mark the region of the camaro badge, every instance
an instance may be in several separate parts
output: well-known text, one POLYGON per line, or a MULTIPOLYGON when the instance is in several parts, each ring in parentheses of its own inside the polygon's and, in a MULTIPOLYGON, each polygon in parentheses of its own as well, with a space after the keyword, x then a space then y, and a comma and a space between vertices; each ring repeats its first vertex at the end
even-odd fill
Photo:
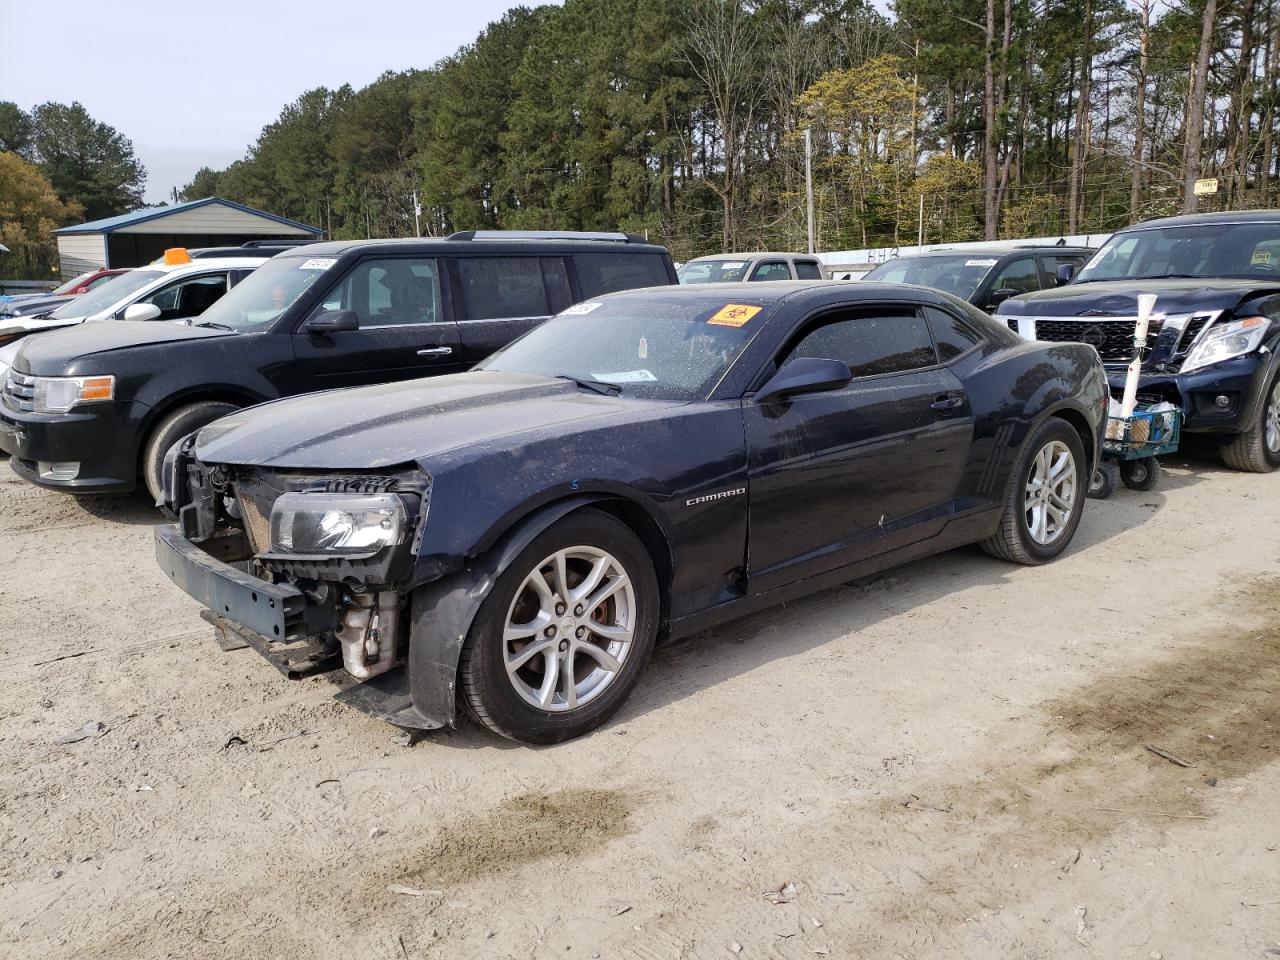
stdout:
POLYGON ((742 487, 706 495, 686 500, 686 506, 691 506, 719 500, 735 496, 746 493, 746 488, 742 487))
POLYGON ((742 327, 754 316, 762 310, 761 306, 734 304, 727 304, 718 311, 707 320, 707 324, 735 327, 742 327))

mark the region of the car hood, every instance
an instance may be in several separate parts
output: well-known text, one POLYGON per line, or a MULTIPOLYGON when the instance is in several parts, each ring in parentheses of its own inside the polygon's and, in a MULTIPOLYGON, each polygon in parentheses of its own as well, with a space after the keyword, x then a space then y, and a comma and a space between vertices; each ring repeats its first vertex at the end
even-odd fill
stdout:
POLYGON ((57 297, 34 297, 21 299, 14 302, 0 304, 0 324, 12 317, 27 317, 42 313, 51 311, 76 298, 72 296, 59 296, 57 297))
POLYGON ((585 423, 632 410, 672 404, 595 394, 560 379, 534 375, 478 371, 367 387, 333 390, 271 402, 228 416, 203 429, 197 438, 196 457, 204 462, 300 469, 368 469, 417 462, 462 446, 478 446, 526 433, 576 429, 585 423))
POLYGON ((36 375, 59 375, 67 364, 85 356, 107 354, 113 351, 176 341, 208 339, 236 334, 211 328, 200 328, 154 321, 146 322, 112 321, 99 323, 79 323, 68 329, 60 329, 27 337, 20 341, 21 349, 14 366, 19 372, 36 375))
POLYGON ((1155 313, 1174 316, 1198 312, 1230 309, 1256 295, 1280 291, 1280 283, 1239 279, 1167 279, 1163 280, 1110 281, 1081 283, 1020 295, 1001 304, 998 313, 1003 316, 1059 317, 1090 316, 1134 317, 1137 312, 1137 297, 1142 294, 1156 294, 1155 313))

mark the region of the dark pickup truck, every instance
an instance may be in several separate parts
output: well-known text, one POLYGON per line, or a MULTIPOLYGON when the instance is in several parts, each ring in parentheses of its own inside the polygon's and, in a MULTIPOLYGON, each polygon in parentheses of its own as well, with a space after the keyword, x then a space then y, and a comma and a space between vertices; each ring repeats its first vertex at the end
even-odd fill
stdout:
POLYGON ((1094 345, 1106 366, 1114 395, 1119 396, 1132 355, 1138 295, 1157 295, 1139 387, 1139 400, 1173 402, 1184 411, 1184 430, 1220 439, 1223 459, 1230 468, 1263 473, 1280 467, 1280 275, 1280 211, 1270 210, 1181 216, 1151 221, 1117 232, 1077 274, 1064 270, 1065 286, 1008 299, 999 307, 999 317, 1023 337, 1043 341, 1076 341, 1094 345))
POLYGON ((463 371, 551 316, 580 301, 618 290, 677 283, 668 250, 627 234, 468 232, 446 238, 316 243, 276 255, 188 325, 112 321, 29 338, 14 360, 0 395, 0 448, 11 455, 14 472, 37 485, 74 493, 128 492, 142 479, 153 496, 160 496, 160 471, 166 453, 183 436, 237 409, 286 396, 332 388, 381 383, 463 371))

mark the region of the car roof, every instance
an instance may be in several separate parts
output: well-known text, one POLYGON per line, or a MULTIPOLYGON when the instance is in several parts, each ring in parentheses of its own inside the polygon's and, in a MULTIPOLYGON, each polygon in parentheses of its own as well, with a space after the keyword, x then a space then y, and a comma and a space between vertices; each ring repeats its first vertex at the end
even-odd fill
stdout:
POLYGON ((817 255, 811 254, 788 252, 764 251, 754 251, 741 253, 705 255, 686 261, 686 265, 690 263, 722 261, 745 260, 760 258, 800 258, 817 260, 817 255))
POLYGON ((946 256, 1005 256, 1015 254, 1055 253, 1093 253, 1095 248, 1071 245, 1055 245, 1051 244, 1035 245, 1020 245, 1013 244, 963 248, 939 249, 903 254, 884 263, 900 260, 946 256))
POLYGON ((412 237, 405 238, 358 240, 340 240, 308 244, 278 253, 272 258, 315 257, 336 257, 355 251, 371 253, 403 254, 414 251, 433 254, 448 253, 469 253, 526 252, 532 255, 555 252, 585 252, 610 254, 633 253, 667 253, 666 248, 656 244, 589 239, 534 239, 514 237, 509 239, 484 238, 452 240, 445 238, 412 237))
POLYGON ((135 269, 156 270, 168 273, 220 270, 235 268, 245 268, 254 269, 266 262, 269 258, 257 256, 250 257, 196 258, 188 262, 175 264, 155 263, 145 265, 135 269))
POLYGON ((1115 232, 1124 233, 1142 230, 1171 227, 1259 223, 1266 224, 1280 224, 1280 210, 1274 209, 1246 210, 1191 214, 1160 218, 1138 223, 1115 232))
POLYGON ((619 299, 637 295, 675 302, 694 300, 721 301, 727 304, 736 303, 773 304, 785 301, 803 304, 809 302, 820 303, 826 300, 922 299, 940 303, 950 302, 954 299, 932 288, 911 284, 870 281, 852 283, 842 280, 784 280, 764 283, 721 282, 704 284, 660 286, 621 291, 592 299, 619 299))

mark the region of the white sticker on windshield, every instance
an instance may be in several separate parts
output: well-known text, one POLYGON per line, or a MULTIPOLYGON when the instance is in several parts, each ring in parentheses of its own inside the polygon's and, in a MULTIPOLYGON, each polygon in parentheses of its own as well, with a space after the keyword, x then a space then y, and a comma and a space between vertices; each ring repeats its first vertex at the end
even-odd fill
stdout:
POLYGON ((657 377, 646 369, 609 373, 592 373, 591 377, 599 382, 620 384, 625 383, 657 382, 657 377))
POLYGON ((1095 267, 1103 258, 1104 251, 1099 249, 1088 262, 1083 269, 1089 269, 1095 267))
POLYGON ((336 262, 336 258, 312 258, 305 261, 301 264, 300 269, 307 270, 326 270, 333 266, 336 262))
POLYGON ((737 261, 727 261, 720 264, 721 268, 726 270, 739 269, 743 268, 746 264, 745 262, 737 261))
POLYGON ((562 311, 561 315, 577 315, 588 314, 601 306, 601 302, 584 302, 572 306, 562 311))
POLYGON ((997 263, 997 259, 971 259, 966 261, 966 266, 975 266, 988 267, 993 266, 997 263))

